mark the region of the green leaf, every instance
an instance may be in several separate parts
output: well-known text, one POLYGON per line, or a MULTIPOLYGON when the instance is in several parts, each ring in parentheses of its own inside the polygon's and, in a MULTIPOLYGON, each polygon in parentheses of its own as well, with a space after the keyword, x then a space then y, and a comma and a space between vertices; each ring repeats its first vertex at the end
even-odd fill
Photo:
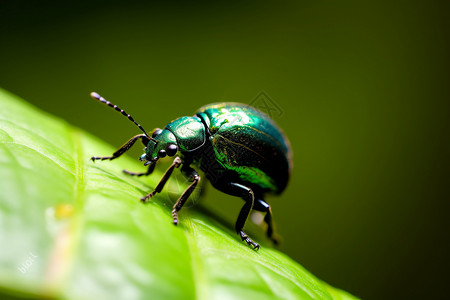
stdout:
POLYGON ((159 168, 148 178, 133 178, 122 173, 122 169, 139 170, 143 168, 137 161, 124 157, 116 160, 94 163, 88 159, 94 155, 110 155, 115 149, 65 122, 38 110, 16 97, 0 89, 0 297, 42 297, 78 299, 136 299, 140 298, 167 299, 356 299, 351 295, 333 288, 322 282, 284 254, 267 246, 256 252, 243 243, 231 229, 194 208, 181 210, 179 227, 171 224, 171 205, 183 188, 170 180, 167 189, 145 206, 138 199, 153 189, 163 173, 159 168))

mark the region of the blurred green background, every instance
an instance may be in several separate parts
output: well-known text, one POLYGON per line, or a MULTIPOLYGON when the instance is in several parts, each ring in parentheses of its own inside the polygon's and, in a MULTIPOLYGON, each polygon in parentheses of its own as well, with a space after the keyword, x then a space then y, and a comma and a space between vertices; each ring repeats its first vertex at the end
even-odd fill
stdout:
MULTIPOLYGON (((0 86, 20 96, 41 108, 68 121, 117 146, 139 131, 125 118, 90 99, 89 92, 96 91, 131 114, 148 130, 159 127, 180 116, 193 114, 198 107, 211 102, 234 101, 249 103, 263 90, 284 113, 273 117, 290 138, 294 151, 294 172, 288 189, 281 197, 268 199, 273 209, 279 232, 285 239, 281 249, 326 282, 366 299, 442 299, 447 290, 449 262, 448 184, 449 180, 449 35, 448 5, 443 1, 410 1, 362 3, 358 1, 229 1, 225 3, 196 2, 94 1, 59 2, 43 1, 0 1, 0 86)), ((201 205, 233 223, 242 204, 241 200, 221 194, 207 186, 201 205)), ((134 149, 131 154, 138 158, 141 149, 134 149)))

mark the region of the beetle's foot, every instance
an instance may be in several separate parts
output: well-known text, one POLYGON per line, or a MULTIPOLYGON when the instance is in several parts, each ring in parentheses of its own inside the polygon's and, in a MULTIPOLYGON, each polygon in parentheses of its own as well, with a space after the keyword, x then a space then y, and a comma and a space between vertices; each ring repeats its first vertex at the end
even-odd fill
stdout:
POLYGON ((246 234, 242 231, 240 231, 240 235, 242 240, 244 241, 255 250, 258 251, 260 249, 260 245, 255 242, 246 234))
POLYGON ((140 201, 144 203, 148 202, 150 198, 152 198, 156 193, 155 191, 141 198, 140 201))
POLYGON ((280 237, 276 236, 272 236, 268 238, 272 241, 272 242, 274 245, 278 245, 282 242, 281 241, 280 237))
POLYGON ((123 170, 123 173, 133 176, 135 176, 139 177, 147 174, 147 172, 140 173, 128 171, 129 170, 123 170))
POLYGON ((178 225, 178 221, 177 210, 175 209, 173 209, 172 214, 173 219, 173 223, 174 225, 178 225))
POLYGON ((91 159, 94 163, 96 160, 111 160, 115 158, 116 157, 111 156, 105 157, 97 157, 93 156, 95 157, 91 157, 91 159))

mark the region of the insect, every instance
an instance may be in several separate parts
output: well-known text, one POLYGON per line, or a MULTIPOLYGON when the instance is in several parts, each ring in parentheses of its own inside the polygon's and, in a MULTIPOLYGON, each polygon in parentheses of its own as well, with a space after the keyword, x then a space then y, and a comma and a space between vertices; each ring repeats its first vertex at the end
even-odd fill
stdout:
POLYGON ((159 158, 169 156, 175 158, 153 191, 140 199, 144 203, 162 190, 175 168, 179 168, 191 183, 181 195, 172 208, 173 224, 178 225, 178 213, 200 181, 201 177, 194 167, 203 171, 205 176, 215 188, 229 195, 241 197, 245 202, 238 216, 235 226, 236 231, 243 241, 256 250, 261 247, 242 230, 252 209, 265 213, 264 221, 267 225, 266 235, 277 244, 271 208, 264 198, 267 193, 280 194, 286 187, 293 167, 291 147, 289 141, 280 129, 270 117, 257 109, 241 103, 216 103, 201 107, 195 115, 181 117, 167 124, 164 129, 155 129, 151 136, 126 112, 94 92, 91 97, 115 109, 135 124, 143 133, 133 137, 110 156, 92 157, 92 161, 116 159, 132 147, 140 139, 145 147, 145 153, 139 158, 148 168, 146 172, 138 173, 122 170, 128 174, 134 176, 151 175, 159 158))

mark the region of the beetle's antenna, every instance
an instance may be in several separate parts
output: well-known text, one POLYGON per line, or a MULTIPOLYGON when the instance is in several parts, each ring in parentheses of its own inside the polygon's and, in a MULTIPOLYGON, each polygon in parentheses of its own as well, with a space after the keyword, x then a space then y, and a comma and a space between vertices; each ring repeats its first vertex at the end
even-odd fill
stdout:
POLYGON ((108 101, 101 96, 97 93, 95 92, 90 93, 91 97, 113 108, 120 113, 125 116, 137 126, 149 139, 156 141, 151 137, 149 136, 143 127, 134 120, 132 116, 128 114, 122 109, 108 101))

